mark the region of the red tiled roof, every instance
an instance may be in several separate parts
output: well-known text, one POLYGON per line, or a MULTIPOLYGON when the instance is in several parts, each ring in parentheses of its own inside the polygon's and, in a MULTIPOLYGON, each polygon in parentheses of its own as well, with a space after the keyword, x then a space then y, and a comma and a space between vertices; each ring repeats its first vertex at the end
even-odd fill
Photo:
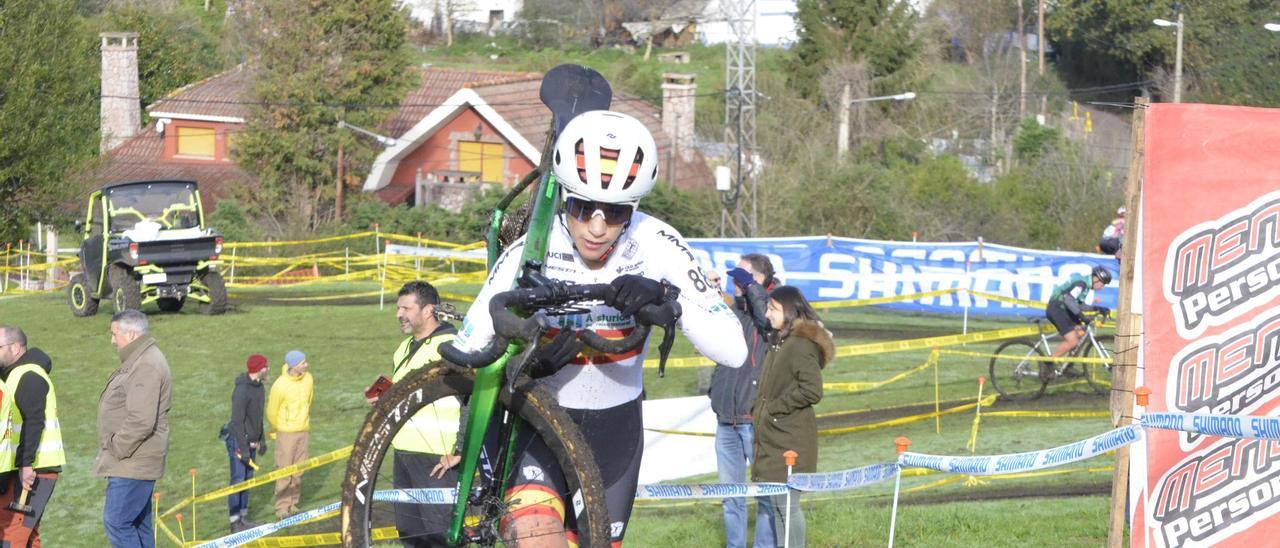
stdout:
POLYGON ((228 196, 235 185, 254 184, 254 178, 233 162, 186 160, 176 161, 164 159, 164 137, 156 132, 153 124, 143 129, 140 133, 109 152, 98 168, 91 172, 92 188, 85 189, 90 191, 107 184, 130 181, 168 179, 197 181, 206 207, 211 207, 216 199, 228 196))
MULTIPOLYGON (((395 115, 379 127, 383 132, 399 138, 460 89, 470 87, 537 149, 542 149, 551 115, 540 101, 539 92, 542 75, 538 73, 427 68, 418 70, 421 75, 419 85, 407 94, 395 115)), ((254 181, 251 176, 237 165, 221 162, 167 161, 163 159, 163 139, 149 126, 137 136, 113 150, 93 175, 94 183, 102 183, 159 178, 181 178, 197 180, 206 196, 224 196, 228 194, 227 185, 254 181)), ((182 88, 148 107, 148 111, 247 118, 250 114, 252 78, 249 71, 238 68, 182 88)), ((655 135, 661 159, 659 175, 669 175, 671 139, 663 132, 658 107, 628 94, 615 92, 612 108, 640 119, 655 135)), ((695 153, 692 162, 679 161, 676 185, 683 188, 712 186, 713 176, 700 155, 695 153)))
MULTIPOLYGON (((505 81, 487 82, 478 77, 473 78, 470 87, 507 122, 536 148, 541 150, 545 143, 547 130, 551 121, 551 114, 540 101, 541 74, 523 74, 521 78, 513 78, 505 81)), ((658 145, 660 161, 659 168, 660 177, 665 178, 670 172, 670 153, 672 140, 663 130, 660 115, 660 109, 644 100, 622 92, 615 92, 611 106, 612 110, 633 116, 645 124, 654 136, 658 145)), ((691 161, 678 161, 675 185, 682 188, 711 187, 714 182, 713 176, 700 154, 695 153, 691 161)), ((693 146, 692 142, 684 146, 693 146)), ((416 119, 421 120, 424 114, 416 119)), ((400 136, 403 132, 394 135, 400 136)))
POLYGON ((253 101, 251 72, 240 67, 183 87, 147 107, 148 112, 158 112, 230 117, 248 119, 250 112, 249 102, 253 101))
MULTIPOLYGON (((498 85, 515 82, 540 82, 541 75, 536 73, 503 72, 497 71, 475 71, 444 68, 419 69, 420 79, 417 87, 408 93, 402 102, 401 107, 392 119, 380 126, 385 133, 398 137, 403 135, 424 118, 462 88, 498 85)), ((541 106, 535 94, 534 103, 541 106)))

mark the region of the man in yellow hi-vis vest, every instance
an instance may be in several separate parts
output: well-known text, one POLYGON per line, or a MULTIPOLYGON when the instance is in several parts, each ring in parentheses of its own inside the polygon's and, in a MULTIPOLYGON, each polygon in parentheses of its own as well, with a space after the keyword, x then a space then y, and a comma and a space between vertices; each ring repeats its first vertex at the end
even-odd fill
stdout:
MULTIPOLYGON (((394 455, 393 485, 396 489, 419 488, 451 488, 457 486, 457 473, 453 469, 459 460, 457 442, 465 411, 457 399, 444 399, 427 406, 414 415, 392 440, 394 455)), ((426 281, 413 281, 404 285, 398 293, 396 316, 403 334, 409 335, 398 347, 393 355, 392 382, 399 382, 415 371, 440 360, 439 347, 442 343, 453 340, 457 330, 450 324, 439 320, 435 314, 439 299, 438 291, 426 281)), ((439 545, 448 529, 451 507, 443 505, 395 504, 395 522, 402 544, 410 547, 439 545)))
POLYGON ((0 402, 0 416, 6 424, 0 442, 0 471, 5 472, 1 483, 5 492, 0 497, 0 536, 8 546, 39 546, 38 525, 51 496, 65 458, 57 411, 57 403, 53 383, 49 376, 52 365, 50 357, 38 348, 28 347, 25 333, 17 327, 0 326, 0 379, 3 383, 3 398, 0 402), (16 512, 9 509, 11 501, 22 501, 22 492, 26 492, 25 504, 30 507, 30 512, 16 512))

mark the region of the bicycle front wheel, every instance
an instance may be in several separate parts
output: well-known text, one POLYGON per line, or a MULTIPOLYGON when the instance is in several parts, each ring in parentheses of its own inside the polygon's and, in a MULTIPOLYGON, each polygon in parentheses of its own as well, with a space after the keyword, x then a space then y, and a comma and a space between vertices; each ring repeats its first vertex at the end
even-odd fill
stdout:
MULTIPOLYGON (((1081 363, 1082 370, 1089 385, 1096 394, 1103 395, 1109 394, 1112 386, 1112 367, 1110 364, 1092 363, 1081 363)), ((1090 358, 1096 358, 1101 357, 1098 347, 1093 344, 1087 344, 1081 354, 1081 357, 1090 358)))
POLYGON ((995 350, 995 357, 991 358, 989 368, 990 380, 992 385, 1005 400, 1025 400, 1036 399, 1042 396, 1047 386, 1047 381, 1041 376, 1041 369, 1047 363, 1036 359, 1044 355, 1038 346, 1023 340, 1006 341, 995 350))
MULTIPOLYGON (((451 452, 459 426, 459 401, 473 393, 475 371, 437 362, 411 374, 388 390, 370 412, 356 440, 344 477, 341 514, 343 547, 366 547, 376 540, 412 537, 443 546, 454 507, 451 501, 432 504, 409 504, 377 491, 392 489, 394 484, 429 474, 432 463, 406 459, 403 450, 396 459, 386 459, 395 446, 416 448, 428 452, 451 452)), ((566 489, 557 495, 564 504, 566 515, 574 513, 576 525, 553 533, 577 538, 579 546, 608 546, 610 541, 605 491, 594 457, 577 427, 548 391, 526 378, 512 391, 502 386, 498 402, 543 440, 564 473, 566 489)), ((506 471, 480 470, 471 493, 481 493, 467 504, 460 545, 511 544, 515 539, 503 539, 499 527, 510 515, 502 487, 506 471)))

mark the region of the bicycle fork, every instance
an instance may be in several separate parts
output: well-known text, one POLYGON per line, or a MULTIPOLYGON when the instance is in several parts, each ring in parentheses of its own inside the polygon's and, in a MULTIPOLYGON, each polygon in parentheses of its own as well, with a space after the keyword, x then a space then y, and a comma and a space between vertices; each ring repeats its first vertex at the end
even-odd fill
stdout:
MULTIPOLYGON (((476 374, 474 387, 469 403, 469 415, 462 450, 462 459, 459 470, 459 482, 447 539, 451 545, 457 545, 460 539, 467 507, 470 503, 472 489, 480 455, 484 444, 484 438, 496 407, 499 392, 501 388, 505 367, 509 359, 519 353, 521 347, 511 343, 501 358, 489 366, 475 369, 476 374)), ((505 481, 505 478, 495 478, 495 481, 505 481)))

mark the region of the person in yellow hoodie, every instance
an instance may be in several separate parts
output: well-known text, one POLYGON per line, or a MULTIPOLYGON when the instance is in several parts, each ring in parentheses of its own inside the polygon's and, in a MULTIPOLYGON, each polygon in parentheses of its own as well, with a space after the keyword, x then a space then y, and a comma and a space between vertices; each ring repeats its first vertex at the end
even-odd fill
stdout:
MULTIPOLYGON (((277 469, 309 459, 309 415, 313 393, 313 380, 306 357, 301 351, 293 350, 286 354, 282 373, 270 388, 267 406, 267 418, 275 432, 275 450, 274 461, 277 469)), ((275 488, 275 504, 276 516, 281 519, 300 512, 297 506, 301 493, 301 473, 278 479, 275 488)))

